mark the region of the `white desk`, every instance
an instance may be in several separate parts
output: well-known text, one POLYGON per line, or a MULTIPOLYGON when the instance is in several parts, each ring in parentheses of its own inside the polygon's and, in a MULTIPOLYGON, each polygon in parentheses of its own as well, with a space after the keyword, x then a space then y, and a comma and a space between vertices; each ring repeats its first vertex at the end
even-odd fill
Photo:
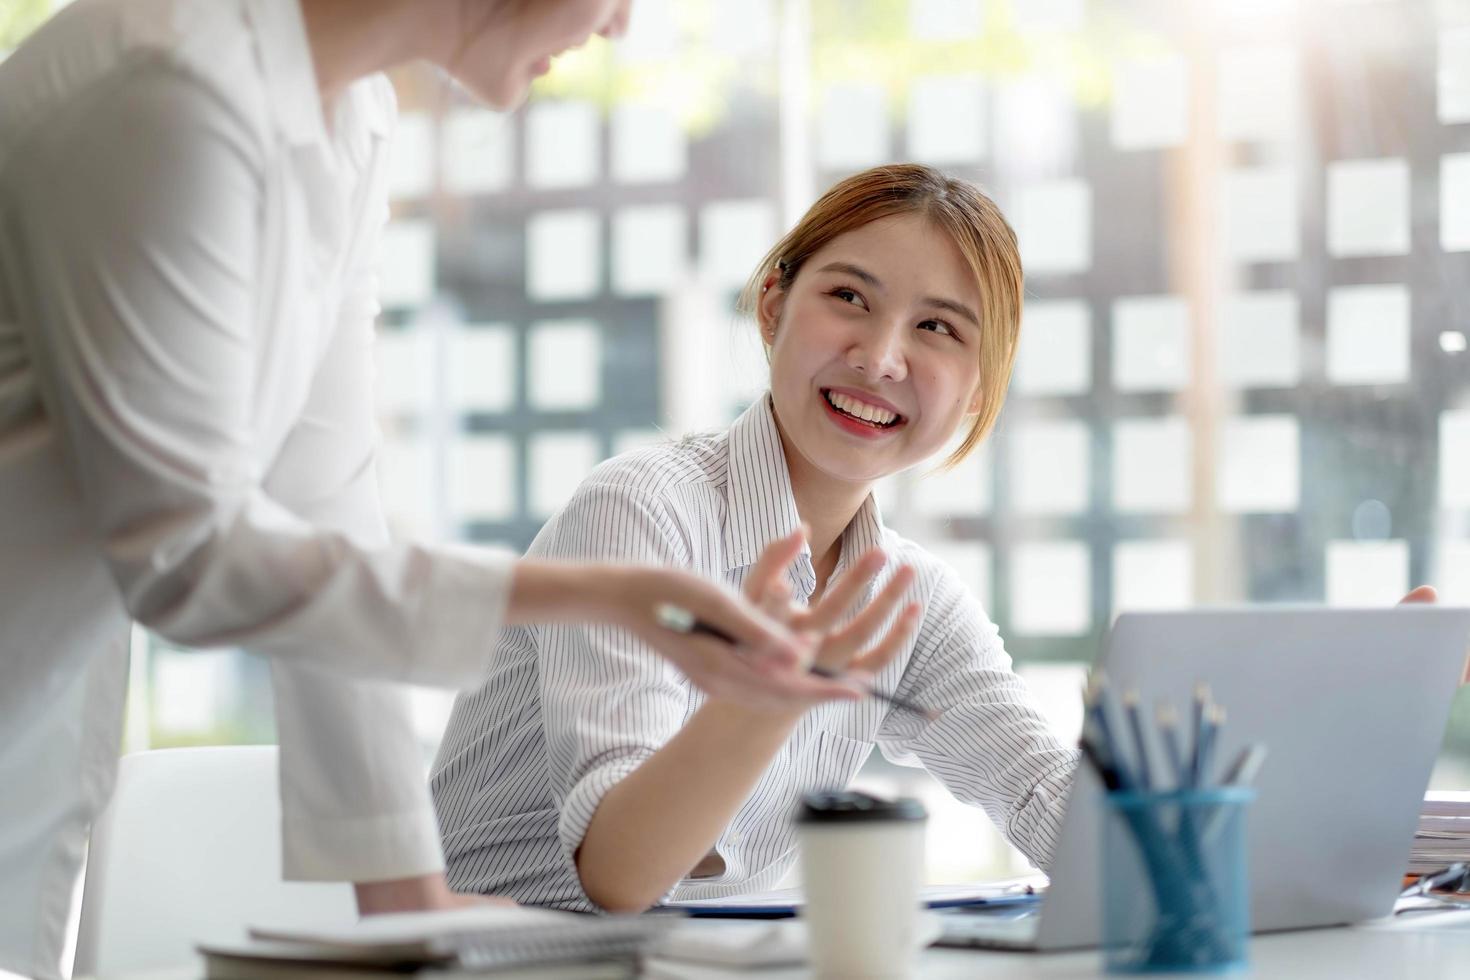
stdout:
MULTIPOLYGON (((1417 913, 1379 924, 1254 937, 1249 971, 1228 976, 1276 980, 1338 980, 1361 977, 1370 980, 1445 980, 1470 978, 1470 912, 1417 913)), ((931 948, 924 953, 918 980, 1012 980, 1080 980, 1105 977, 1098 951, 1060 954, 1020 954, 931 948)), ((197 966, 170 970, 107 976, 101 980, 199 980, 203 973, 197 966)), ((761 970, 735 975, 744 980, 761 980, 761 970)))

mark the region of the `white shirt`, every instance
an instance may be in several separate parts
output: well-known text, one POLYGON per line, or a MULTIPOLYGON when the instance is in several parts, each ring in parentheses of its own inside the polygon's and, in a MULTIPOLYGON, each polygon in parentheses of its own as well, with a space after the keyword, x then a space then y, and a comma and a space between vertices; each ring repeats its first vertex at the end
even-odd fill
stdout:
MULTIPOLYGON (((871 495, 844 532, 838 573, 875 545, 891 557, 870 596, 904 563, 918 573, 908 600, 922 604, 922 621, 911 644, 877 677, 875 685, 942 713, 933 723, 875 700, 822 706, 809 711, 714 845, 726 868, 718 877, 685 880, 671 894, 681 899, 722 897, 773 886, 794 861, 793 810, 802 791, 845 786, 876 744, 891 761, 926 767, 960 800, 982 807, 1013 843, 1044 868, 1050 861, 1077 755, 1060 744, 1012 667, 994 625, 952 569, 884 526, 871 495)), ((647 647, 619 628, 557 625, 506 630, 487 684, 457 701, 430 778, 444 840, 450 884, 458 890, 502 893, 528 903, 590 910, 572 859, 604 794, 669 740, 703 703, 702 695, 647 647)), ((780 439, 767 399, 762 398, 724 434, 698 437, 625 455, 601 465, 538 536, 529 553, 550 558, 620 559, 680 566, 739 587, 766 544, 793 531, 799 523, 780 439)), ((792 594, 805 603, 816 585, 809 552, 793 567, 792 594)))
POLYGON ((435 871, 443 862, 402 689, 365 678, 466 685, 478 682, 503 615, 510 559, 390 542, 375 489, 370 347, 375 312, 374 247, 386 214, 385 151, 395 112, 390 84, 380 76, 353 85, 325 123, 297 0, 83 0, 68 7, 0 65, 0 970, 53 976, 88 825, 110 793, 120 743, 130 618, 183 645, 242 647, 271 656, 282 771, 285 871, 290 878, 369 880, 435 871))

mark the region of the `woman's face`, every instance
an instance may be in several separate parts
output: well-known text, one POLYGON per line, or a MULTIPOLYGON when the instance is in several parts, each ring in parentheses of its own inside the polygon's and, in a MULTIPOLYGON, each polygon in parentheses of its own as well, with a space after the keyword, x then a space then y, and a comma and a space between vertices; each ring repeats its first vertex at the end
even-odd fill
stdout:
POLYGON ((762 329, 771 350, 771 388, 776 415, 788 445, 818 471, 844 482, 870 482, 917 464, 943 448, 966 416, 980 408, 978 343, 981 335, 979 288, 967 262, 949 235, 918 215, 883 218, 837 237, 806 260, 788 292, 777 289, 772 278, 760 302, 762 329))
POLYGON ((509 111, 525 99, 532 81, 549 70, 551 59, 586 42, 595 33, 609 38, 621 35, 626 28, 632 0, 509 0, 487 15, 483 12, 492 5, 490 0, 461 0, 461 23, 471 30, 483 21, 484 29, 457 44, 447 67, 461 84, 493 108, 509 111))

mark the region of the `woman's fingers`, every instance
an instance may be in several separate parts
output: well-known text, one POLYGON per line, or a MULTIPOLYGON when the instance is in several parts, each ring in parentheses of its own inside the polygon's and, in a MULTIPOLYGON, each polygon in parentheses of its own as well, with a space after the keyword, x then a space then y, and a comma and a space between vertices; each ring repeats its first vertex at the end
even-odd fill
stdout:
POLYGON ((907 646, 918 627, 923 609, 918 603, 911 603, 903 610, 880 642, 850 663, 849 670, 865 675, 875 676, 898 656, 907 646))
POLYGON ((844 667, 859 654, 882 625, 902 604, 905 596, 913 583, 915 573, 909 565, 898 570, 880 593, 845 627, 830 636, 818 653, 818 662, 829 667, 844 667))
POLYGON ((824 632, 832 630, 842 618, 860 598, 885 565, 887 558, 881 550, 873 549, 862 556, 848 570, 829 585, 821 600, 800 619, 800 628, 824 632))
POLYGON ((805 544, 806 535, 804 526, 784 537, 776 540, 765 547, 743 583, 743 594, 753 602, 762 605, 766 603, 772 590, 785 586, 788 568, 800 554, 805 544))

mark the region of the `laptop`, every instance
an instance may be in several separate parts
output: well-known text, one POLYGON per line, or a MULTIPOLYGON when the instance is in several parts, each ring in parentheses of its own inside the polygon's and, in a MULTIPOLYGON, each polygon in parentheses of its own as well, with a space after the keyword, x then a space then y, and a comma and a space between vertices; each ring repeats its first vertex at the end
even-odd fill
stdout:
MULTIPOLYGON (((1166 699, 1186 715, 1198 680, 1209 684, 1214 700, 1228 710, 1214 757, 1221 767, 1249 742, 1265 742, 1269 750, 1247 818, 1252 929, 1261 932, 1345 924, 1388 915, 1399 893, 1422 803, 1470 642, 1470 610, 1425 604, 1380 609, 1263 607, 1121 614, 1099 661, 1114 691, 1138 690, 1146 707, 1166 699)), ((1068 799, 1045 898, 1029 910, 946 914, 941 945, 1058 951, 1100 944, 1102 789, 1090 769, 1084 767, 1068 799)))

